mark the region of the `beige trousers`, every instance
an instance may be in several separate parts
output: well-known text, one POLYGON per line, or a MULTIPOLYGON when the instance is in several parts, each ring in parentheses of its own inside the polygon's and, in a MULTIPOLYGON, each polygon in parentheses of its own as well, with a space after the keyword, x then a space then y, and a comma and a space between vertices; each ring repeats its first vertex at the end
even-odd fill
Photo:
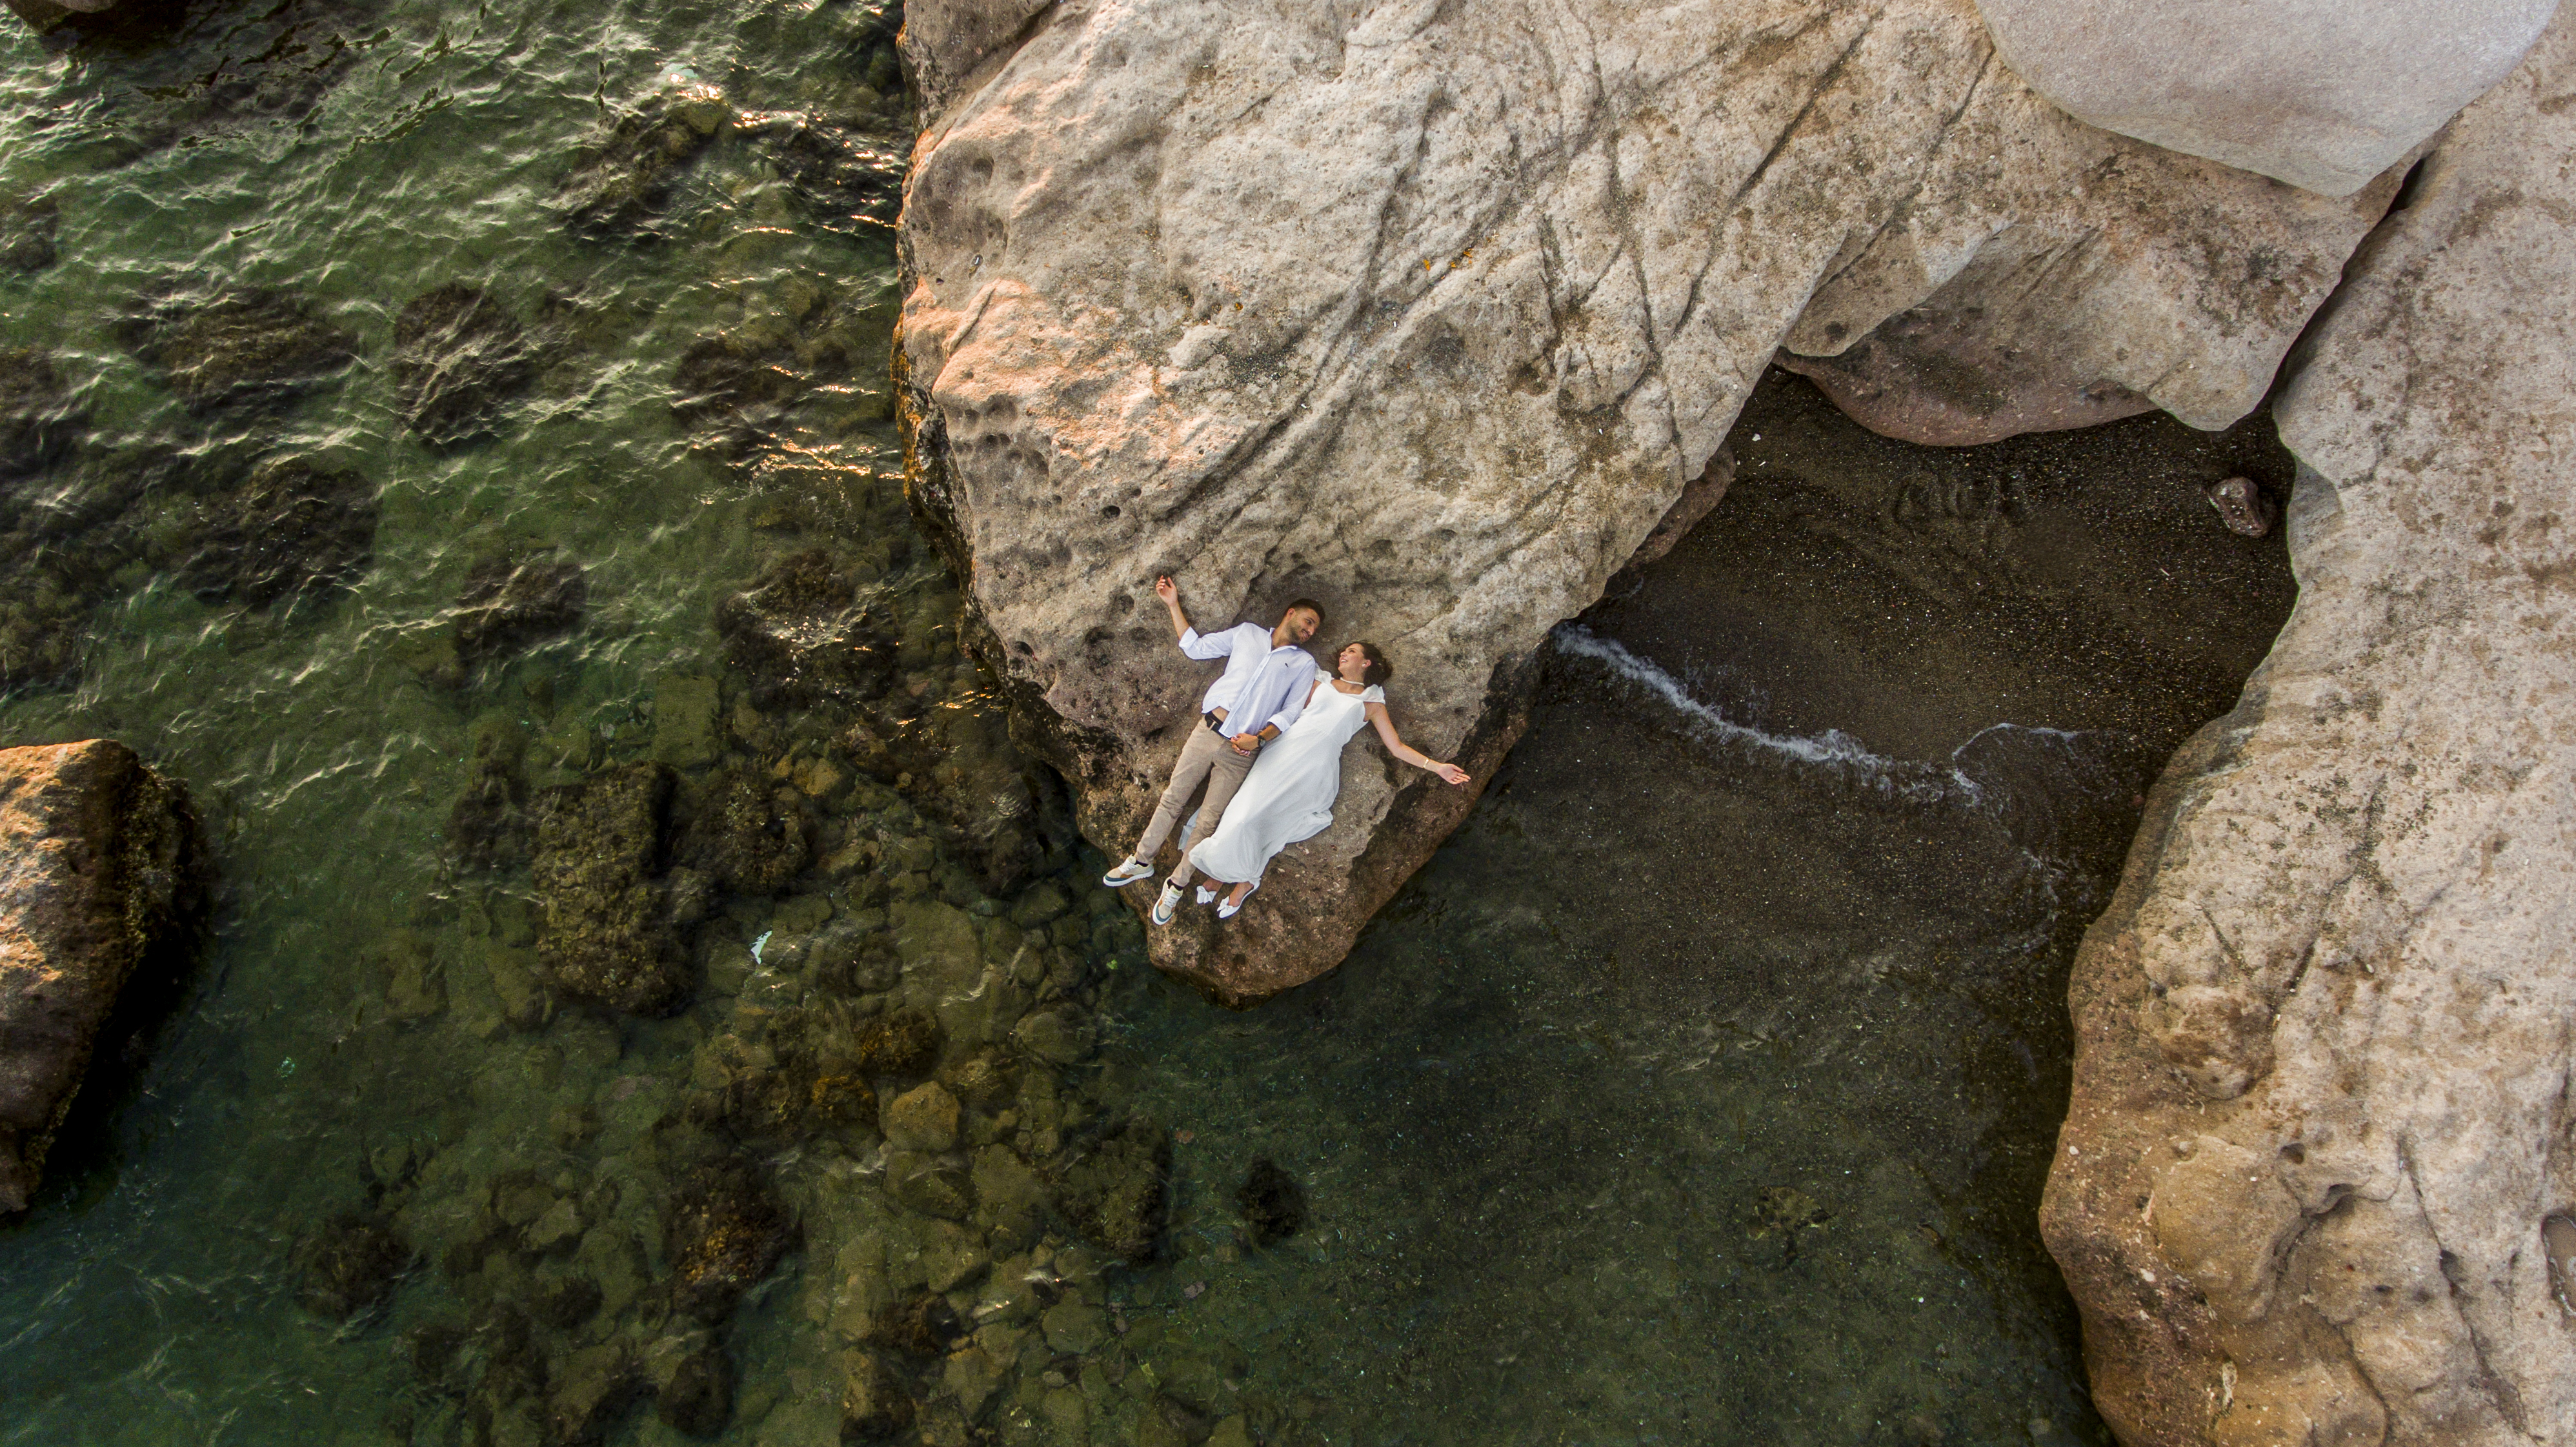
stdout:
POLYGON ((1151 865, 1176 826, 1193 792, 1204 782, 1205 796, 1195 817, 1194 842, 1209 837, 1230 800, 1238 790, 1257 755, 1238 754, 1224 737, 1202 719, 1193 727, 1151 821, 1134 852, 1134 858, 1151 865))

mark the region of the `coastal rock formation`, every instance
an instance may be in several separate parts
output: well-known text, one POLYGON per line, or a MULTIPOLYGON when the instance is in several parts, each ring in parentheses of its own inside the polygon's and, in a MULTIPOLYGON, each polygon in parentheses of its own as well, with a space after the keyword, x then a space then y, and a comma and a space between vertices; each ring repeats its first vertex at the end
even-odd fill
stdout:
POLYGON ((2507 83, 2468 109, 2429 156, 2406 206, 2362 249, 2276 408, 2283 438, 2305 465, 2286 519, 2302 591, 2293 617, 2236 709, 2184 748, 2157 789, 2119 896, 2085 940, 2071 990, 2079 1038, 2073 1099, 2043 1211, 2043 1230, 2082 1308, 2094 1399, 2126 1443, 2538 1443, 2576 1432, 2576 1313, 2553 1263, 2576 1199, 2568 1021, 2576 1003, 2576 664, 2567 645, 2569 457, 2576 456, 2576 353, 2553 301, 2576 291, 2576 245, 2561 220, 2576 197, 2565 159, 2576 146, 2576 23, 2560 20, 2507 83))
POLYGON ((2495 0, 2469 7, 2432 0, 2271 0, 2258 8, 2222 0, 1977 0, 2007 65, 2042 94, 2094 125, 2333 195, 2349 195, 2402 158, 2513 69, 2555 12, 2559 0, 2495 0))
MULTIPOLYGON (((1777 349, 1833 357, 1914 308, 1982 306, 1986 336, 2032 358, 2006 397, 1968 368, 1959 411, 2046 413, 2068 392, 2164 410, 2206 428, 2244 416, 2396 188, 2394 174, 2339 201, 2107 133, 2067 117, 2002 66, 1969 0, 1823 5, 1731 0, 1674 10, 1627 3, 1236 7, 918 0, 904 40, 930 105, 901 224, 909 281, 900 346, 915 504, 966 580, 979 645, 1014 697, 1024 738, 1075 783, 1085 834, 1111 852, 1133 844, 1205 678, 1176 655, 1147 586, 1173 571, 1196 618, 1216 627, 1312 594, 1332 613, 1323 642, 1373 638, 1395 662, 1394 711, 1411 742, 1487 778, 1517 733, 1532 658, 1552 625, 1588 605, 1711 464, 1742 401, 1777 349)), ((1348 753, 1336 825, 1281 858, 1245 916, 1220 931, 1200 913, 1154 936, 1157 961, 1238 1002, 1277 992, 1327 970, 1474 801, 1364 744, 1348 753)))
POLYGON ((94 1045, 132 977, 166 963, 191 930, 200 892, 194 816, 182 787, 151 771, 131 749, 107 739, 0 750, 0 1215, 24 1211, 40 1183, 47 1154, 88 1070, 94 1045))

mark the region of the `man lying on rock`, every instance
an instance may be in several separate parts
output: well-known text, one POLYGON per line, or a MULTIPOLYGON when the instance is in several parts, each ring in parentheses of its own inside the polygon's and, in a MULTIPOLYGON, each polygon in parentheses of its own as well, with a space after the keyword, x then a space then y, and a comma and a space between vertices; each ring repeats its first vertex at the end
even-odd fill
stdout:
MULTIPOLYGON (((1150 914, 1155 925, 1169 924, 1194 873, 1234 884, 1217 912, 1221 919, 1234 916, 1258 884, 1268 862, 1289 844, 1311 837, 1330 824, 1340 782, 1342 749, 1364 723, 1373 725, 1391 754, 1406 763, 1432 771, 1451 785, 1464 785, 1471 776, 1456 765, 1431 759, 1401 742, 1387 710, 1382 687, 1392 668, 1376 645, 1355 641, 1338 652, 1334 671, 1318 669, 1303 649, 1286 644, 1293 627, 1302 622, 1301 641, 1320 626, 1321 608, 1300 599, 1267 637, 1246 636, 1228 656, 1235 661, 1268 645, 1262 664, 1289 654, 1305 661, 1306 677, 1253 737, 1251 749, 1232 744, 1249 761, 1217 800, 1218 782, 1209 776, 1209 798, 1191 826, 1200 843, 1189 846, 1150 914)), ((1195 730, 1146 836, 1146 844, 1103 881, 1115 887, 1143 877, 1192 786, 1191 750, 1208 730, 1195 730)), ((1213 657, 1215 653, 1192 651, 1193 635, 1168 576, 1155 584, 1191 657, 1213 657)), ((1232 660, 1202 706, 1220 733, 1223 717, 1212 705, 1237 669, 1232 660)), ((1239 692, 1228 701, 1246 719, 1256 696, 1239 692)), ((1224 636, 1260 635, 1258 625, 1246 624, 1224 636)), ((1201 905, 1216 900, 1216 892, 1203 886, 1197 893, 1201 905)))
MULTIPOLYGON (((1262 746, 1284 735, 1302 712, 1318 666, 1301 645, 1321 628, 1322 606, 1305 598, 1290 603, 1274 628, 1244 622, 1213 636, 1197 632, 1179 603, 1175 580, 1164 574, 1154 581, 1153 593, 1164 603, 1184 654, 1198 660, 1226 659, 1226 666, 1201 699, 1202 726, 1191 729, 1156 810, 1133 855, 1104 876, 1103 884, 1116 889, 1150 876, 1156 858, 1193 792, 1205 783, 1204 799, 1183 839, 1208 834, 1242 784, 1262 746)), ((1171 912, 1157 907, 1158 922, 1168 922, 1171 912)))

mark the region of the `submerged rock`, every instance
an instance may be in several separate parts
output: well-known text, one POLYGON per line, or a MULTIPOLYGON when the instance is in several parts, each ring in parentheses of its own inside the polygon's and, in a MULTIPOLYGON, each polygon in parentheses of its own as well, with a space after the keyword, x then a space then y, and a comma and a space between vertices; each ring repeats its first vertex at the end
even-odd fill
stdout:
POLYGON ((795 1242, 795 1225, 753 1165, 743 1160, 726 1159, 692 1170, 678 1183, 664 1216, 664 1250, 673 1274, 673 1309, 703 1322, 719 1322, 729 1316, 742 1295, 768 1275, 795 1242))
POLYGON ((953 1344, 968 1330, 944 1296, 924 1290, 882 1309, 871 1318, 863 1338, 869 1345, 916 1358, 936 1358, 944 1355, 953 1344))
POLYGON ((550 1441, 568 1447, 600 1441, 639 1397, 643 1383, 635 1357, 626 1343, 613 1341, 584 1347, 568 1353, 550 1376, 545 1421, 550 1441))
POLYGON ((642 763, 545 791, 535 805, 536 826, 532 878, 543 913, 537 948, 555 989, 568 998, 646 1016, 666 1013, 684 1002, 692 981, 670 917, 662 873, 662 835, 673 784, 672 774, 659 764, 642 763))
POLYGON ((458 666, 468 671, 486 662, 514 654, 538 642, 579 628, 587 603, 587 577, 581 564, 549 548, 520 554, 501 554, 480 559, 471 567, 456 600, 455 643, 458 666))
POLYGON ((657 1394, 657 1413, 664 1423, 688 1436, 712 1437, 720 1433, 732 1415, 735 1375, 731 1358, 720 1344, 711 1342, 683 1356, 657 1394))
MULTIPOLYGON (((1140 833, 1209 671, 1180 659, 1147 589, 1171 570, 1201 624, 1268 618, 1301 593, 1326 603, 1325 639, 1392 639, 1394 715, 1411 744, 1487 778, 1522 726, 1535 653, 1554 624, 1590 605, 1706 469, 1775 350, 1832 357, 1966 277, 1997 336, 2072 389, 2122 389, 2205 428, 2250 412, 2398 180, 2334 202, 2077 123, 2001 67, 1972 8, 1945 0, 1783 14, 1751 0, 1649 12, 1588 0, 1547 26, 1490 7, 1291 15, 1195 3, 1073 9, 925 0, 906 10, 905 47, 931 106, 902 221, 907 293, 901 346, 913 500, 969 590, 967 641, 1000 678, 1025 739, 1073 784, 1084 834, 1114 856, 1140 833), (1605 60, 1569 87, 1560 35, 1605 60)), ((1244 915, 1221 926, 1198 912, 1151 936, 1156 962, 1242 1003, 1328 970, 1475 801, 1361 742, 1348 752, 1334 825, 1280 857, 1244 915)))
POLYGON ((0 349, 0 482, 38 472, 61 460, 72 446, 85 419, 59 374, 50 353, 37 347, 0 349))
POLYGON ((746 896, 774 895, 785 889, 805 868, 811 857, 811 827, 794 795, 756 771, 733 768, 710 780, 679 840, 678 853, 683 863, 708 875, 725 891, 746 896))
POLYGON ((891 227, 899 211, 907 148, 875 139, 854 123, 813 117, 799 121, 771 150, 773 160, 793 191, 818 223, 837 230, 871 230, 891 227))
POLYGON ((535 384, 541 360, 514 316, 486 291, 460 283, 450 283, 407 302, 396 318, 394 367, 398 400, 408 426, 432 447, 452 446, 489 435, 499 414, 535 384))
POLYGON ((878 1077, 917 1078, 928 1073, 936 1062, 941 1041, 937 1021, 916 1010, 899 1009, 869 1021, 858 1033, 854 1046, 854 1058, 861 1072, 878 1077))
POLYGON ((1057 1208, 1083 1235, 1123 1260, 1138 1266, 1157 1258, 1169 1220, 1170 1138, 1161 1126, 1139 1118, 1102 1138, 1094 1148, 1060 1169, 1053 1188, 1057 1208))
POLYGON ((841 1409, 841 1436, 844 1441, 866 1443, 888 1440, 912 1427, 917 1408, 898 1377, 871 1353, 850 1353, 845 1362, 841 1409))
POLYGON ((2576 293, 2576 246, 2567 229, 2576 116, 2562 101, 2576 60, 2576 15, 2561 14, 2515 76, 2466 110, 2424 162, 2420 185, 2359 258, 2274 404, 2282 438, 2303 464, 2286 512, 2298 607, 2234 710, 2187 743, 2154 790, 2119 893, 2085 937, 2069 991, 2078 1033, 2072 1099, 2043 1204, 2041 1229, 2081 1310, 2093 1401, 2129 1447, 2251 1441, 2509 1443, 2554 1436, 2576 1413, 2576 1365, 2550 1285, 2551 1215, 2576 1203, 2563 1162, 2576 983, 2576 656, 2567 648, 2569 458, 2576 457, 2576 347, 2548 298, 2576 293))
POLYGON ((511 760, 487 756, 478 759, 466 788, 451 807, 446 835, 449 848, 464 866, 485 870, 505 868, 525 861, 529 854, 526 783, 511 760))
POLYGON ((132 750, 110 740, 0 750, 0 962, 0 1215, 26 1210, 42 1177, 47 1156, 90 1067, 93 1048, 128 986, 139 978, 156 991, 189 945, 203 893, 195 817, 183 788, 150 770, 132 750))
POLYGON ((617 119, 577 156, 557 196, 568 226, 577 235, 591 239, 633 239, 649 236, 681 174, 716 135, 731 125, 730 111, 713 94, 692 92, 675 98, 659 97, 617 119))
POLYGON ((317 598, 354 585, 372 563, 372 546, 381 511, 374 484, 353 469, 326 470, 303 458, 281 458, 259 464, 242 487, 217 494, 205 503, 192 554, 179 567, 180 580, 202 597, 263 609, 304 598, 317 598))
POLYGON ((334 1218, 300 1242, 295 1254, 298 1302, 308 1311, 333 1321, 345 1321, 388 1300, 413 1262, 412 1252, 387 1220, 371 1214, 349 1213, 334 1218))
POLYGON ((896 675, 896 639, 886 619, 860 601, 853 581, 823 548, 792 553, 771 565, 753 587, 720 602, 715 621, 729 661, 750 680, 752 701, 756 708, 809 707, 822 702, 854 707, 882 696, 896 675))
POLYGON ((59 221, 59 206, 48 196, 25 201, 0 200, 0 272, 32 273, 51 265, 56 258, 56 237, 59 221))
POLYGON ((292 294, 273 290, 237 290, 202 298, 174 297, 151 301, 119 328, 122 341, 194 411, 270 403, 292 397, 347 366, 356 356, 354 336, 315 315, 309 304, 292 294))

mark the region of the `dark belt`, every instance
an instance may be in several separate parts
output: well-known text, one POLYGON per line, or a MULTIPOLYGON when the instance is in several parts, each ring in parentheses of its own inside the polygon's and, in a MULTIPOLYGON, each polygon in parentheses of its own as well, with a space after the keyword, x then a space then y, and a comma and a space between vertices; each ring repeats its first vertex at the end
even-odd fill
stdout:
MULTIPOLYGON (((1211 731, 1216 733, 1222 738, 1228 738, 1223 731, 1223 722, 1212 712, 1203 713, 1203 722, 1211 731)), ((1254 741, 1257 748, 1262 746, 1262 741, 1256 736, 1254 741)))

